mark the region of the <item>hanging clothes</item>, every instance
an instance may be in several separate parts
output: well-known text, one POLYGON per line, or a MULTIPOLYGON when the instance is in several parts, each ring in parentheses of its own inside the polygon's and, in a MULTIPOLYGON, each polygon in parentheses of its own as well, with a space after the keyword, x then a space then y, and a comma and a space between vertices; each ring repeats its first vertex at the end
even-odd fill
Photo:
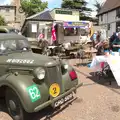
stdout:
POLYGON ((53 23, 52 28, 52 34, 51 39, 52 45, 56 40, 56 32, 55 27, 56 23, 53 23))

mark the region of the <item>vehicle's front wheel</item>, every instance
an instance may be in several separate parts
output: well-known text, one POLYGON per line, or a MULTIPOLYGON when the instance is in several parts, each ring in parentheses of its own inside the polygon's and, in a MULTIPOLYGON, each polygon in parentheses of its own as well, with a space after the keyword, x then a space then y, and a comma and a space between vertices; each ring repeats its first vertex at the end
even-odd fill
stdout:
POLYGON ((18 97, 15 92, 11 89, 7 89, 6 92, 6 96, 5 96, 7 108, 8 108, 8 111, 10 115, 13 119, 14 120, 26 120, 27 115, 26 117, 27 114, 24 110, 18 97))

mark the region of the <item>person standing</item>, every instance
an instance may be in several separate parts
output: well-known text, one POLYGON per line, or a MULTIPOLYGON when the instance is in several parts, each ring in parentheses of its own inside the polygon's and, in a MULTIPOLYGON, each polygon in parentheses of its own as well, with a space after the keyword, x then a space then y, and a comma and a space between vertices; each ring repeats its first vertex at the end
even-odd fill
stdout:
POLYGON ((96 55, 102 55, 104 51, 103 44, 103 40, 101 40, 101 34, 99 30, 97 33, 97 35, 95 45, 95 49, 96 47, 97 51, 96 55))
POLYGON ((114 52, 118 52, 118 51, 120 48, 120 31, 118 34, 118 38, 117 36, 116 38, 112 43, 113 50, 114 52))
POLYGON ((112 44, 115 39, 117 39, 117 36, 115 32, 114 32, 112 36, 110 37, 109 42, 110 50, 113 50, 113 45, 112 44))
POLYGON ((90 39, 91 39, 93 46, 94 48, 95 46, 95 44, 97 36, 97 32, 94 32, 90 39))

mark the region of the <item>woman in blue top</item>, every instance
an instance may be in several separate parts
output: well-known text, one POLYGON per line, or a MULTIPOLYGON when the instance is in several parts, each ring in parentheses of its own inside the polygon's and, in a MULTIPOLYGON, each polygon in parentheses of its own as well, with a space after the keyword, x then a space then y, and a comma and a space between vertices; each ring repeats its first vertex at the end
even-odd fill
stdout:
POLYGON ((114 32, 112 36, 110 37, 109 42, 110 50, 113 50, 113 42, 116 38, 117 39, 118 36, 117 36, 115 32, 114 32))
POLYGON ((118 37, 114 40, 112 44, 113 48, 114 53, 115 52, 118 52, 120 48, 120 33, 118 33, 118 37))

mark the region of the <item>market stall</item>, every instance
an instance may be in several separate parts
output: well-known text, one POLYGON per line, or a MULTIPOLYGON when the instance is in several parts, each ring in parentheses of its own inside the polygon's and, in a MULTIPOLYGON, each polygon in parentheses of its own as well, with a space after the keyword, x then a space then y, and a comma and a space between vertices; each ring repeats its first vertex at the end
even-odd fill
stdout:
POLYGON ((105 67, 107 64, 110 68, 110 70, 111 70, 118 85, 119 87, 120 85, 120 74, 119 76, 120 72, 120 56, 119 52, 112 52, 111 54, 107 53, 106 54, 106 55, 99 56, 95 56, 92 61, 90 68, 95 70, 96 71, 101 71, 103 67, 105 67))

